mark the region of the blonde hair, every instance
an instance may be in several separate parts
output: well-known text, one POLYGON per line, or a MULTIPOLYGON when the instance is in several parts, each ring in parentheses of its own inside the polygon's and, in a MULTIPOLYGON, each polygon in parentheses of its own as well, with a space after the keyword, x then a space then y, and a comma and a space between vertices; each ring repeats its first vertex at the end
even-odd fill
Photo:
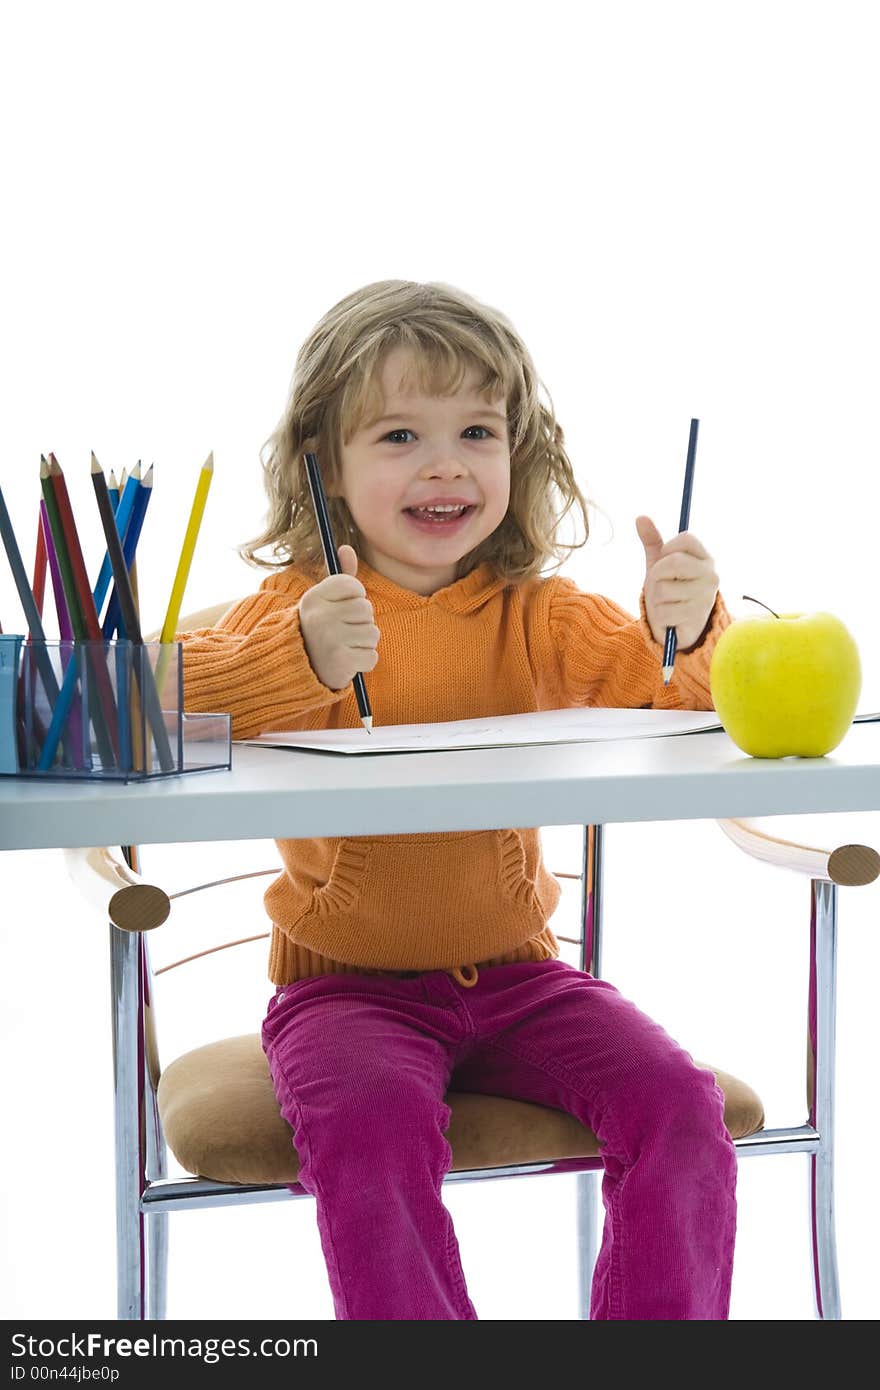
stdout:
POLYGON ((285 413, 260 452, 269 504, 264 532, 239 548, 250 564, 278 569, 292 562, 318 567, 323 557, 303 459, 305 451, 318 454, 336 545, 347 542, 359 552, 360 534, 344 498, 332 495, 341 475, 340 449, 362 425, 381 415, 380 370, 389 352, 400 347, 411 350, 420 388, 427 394, 443 396, 457 391, 470 368, 479 372, 477 390, 488 399, 506 395, 511 461, 511 489, 508 510, 500 526, 459 562, 456 579, 488 560, 505 579, 521 579, 539 573, 554 559, 557 569, 571 551, 585 545, 589 532, 588 504, 577 485, 550 399, 517 332, 505 316, 448 284, 387 280, 369 284, 344 297, 319 321, 298 352, 285 413), (560 539, 561 523, 570 512, 580 512, 584 536, 569 543, 560 539), (268 547, 272 559, 260 558, 258 552, 268 547), (548 405, 538 398, 543 389, 548 405))

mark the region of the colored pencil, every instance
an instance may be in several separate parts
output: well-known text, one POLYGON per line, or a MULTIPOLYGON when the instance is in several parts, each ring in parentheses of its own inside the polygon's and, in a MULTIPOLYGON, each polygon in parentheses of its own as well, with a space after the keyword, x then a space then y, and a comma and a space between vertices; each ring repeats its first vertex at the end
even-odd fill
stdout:
MULTIPOLYGON (((213 475, 213 451, 211 451, 201 468, 183 541, 164 621, 160 633, 160 643, 166 647, 173 642, 181 609, 183 597, 191 566, 195 547, 213 475)), ((161 696, 166 676, 169 656, 167 651, 160 651, 157 667, 157 686, 161 696)))
MULTIPOLYGON (((120 765, 123 769, 142 768, 142 741, 138 735, 138 702, 135 690, 130 687, 129 648, 124 644, 118 644, 115 651, 116 699, 119 725, 120 765), (136 747, 133 751, 132 736, 134 731, 136 747)), ((126 470, 122 469, 121 482, 117 481, 114 469, 110 470, 107 486, 118 534, 124 539, 140 476, 139 462, 133 471, 131 484, 126 490, 125 483, 126 470)), ((106 550, 94 591, 96 608, 100 616, 113 577, 109 552, 106 550)))
POLYGON ((5 549, 24 614, 29 634, 33 642, 33 651, 50 709, 54 711, 59 699, 59 684, 46 645, 46 640, 41 618, 30 587, 9 513, 0 486, 0 538, 5 549))
MULTIPOLYGON (((128 569, 135 609, 140 620, 140 614, 137 565, 136 555, 133 555, 128 569)), ((138 474, 140 474, 140 459, 137 464, 138 474)), ((152 486, 152 472, 150 472, 151 480, 152 486)))
POLYGON ((47 527, 47 545, 54 560, 52 572, 59 628, 64 675, 58 699, 54 704, 51 720, 38 757, 37 771, 48 771, 53 767, 59 745, 68 734, 73 747, 75 765, 91 767, 91 755, 80 717, 81 704, 77 694, 78 680, 78 660, 73 645, 65 649, 64 642, 85 641, 85 632, 76 598, 72 569, 64 540, 56 494, 50 482, 48 460, 41 454, 40 469, 40 484, 43 495, 41 513, 47 527), (60 583, 60 592, 55 583, 60 583))
MULTIPOLYGON (((314 453, 306 453, 304 457, 306 466, 308 481, 321 539, 327 572, 332 575, 342 573, 337 554, 317 457, 314 453)), ((372 733, 372 712, 362 672, 357 671, 352 682, 361 721, 368 733, 372 733)))
MULTIPOLYGON (((77 639, 88 643, 102 643, 101 631, 63 471, 54 455, 50 451, 48 463, 48 480, 47 509, 63 579, 65 571, 61 553, 66 553, 73 584, 73 592, 67 594, 72 626, 77 639), (54 496, 60 529, 56 535, 48 495, 54 496)), ((103 767, 110 767, 117 761, 119 754, 118 735, 115 704, 105 653, 87 645, 83 652, 85 668, 89 674, 89 710, 103 767)))
MULTIPOLYGON (((141 707, 136 688, 131 685, 127 654, 130 649, 123 643, 116 643, 117 706, 119 711, 120 755, 123 767, 145 771, 141 730, 141 707)), ((107 489, 113 508, 117 532, 123 540, 131 511, 129 502, 123 514, 119 512, 120 500, 126 496, 126 470, 123 466, 118 482, 111 468, 107 484, 107 489)), ((112 574, 108 550, 102 568, 102 575, 106 574, 108 585, 112 574)), ((139 460, 130 474, 139 482, 141 473, 139 460)), ((129 576, 135 592, 136 567, 133 563, 129 576)), ((132 503, 137 492, 136 485, 128 488, 128 497, 132 503)), ((100 616, 101 606, 96 602, 100 616)))
POLYGON ((65 598, 71 637, 76 640, 85 640, 86 636, 82 615, 76 599, 76 588, 67 548, 64 539, 56 492, 51 485, 49 462, 41 455, 40 472, 40 481, 45 512, 65 598))
POLYGON ((30 587, 8 510, 0 486, 0 533, 23 609, 29 634, 33 641, 44 645, 37 649, 40 673, 50 704, 54 705, 59 693, 59 687, 45 645, 45 635, 40 614, 30 587))
MULTIPOLYGON (((139 482, 123 544, 123 551, 128 572, 135 562, 136 550, 153 489, 153 465, 139 482)), ((120 627, 120 605, 118 595, 114 584, 102 626, 102 633, 105 640, 111 639, 120 627)))
POLYGON ((102 642, 102 632, 77 530, 64 474, 54 454, 49 454, 49 479, 55 493, 61 525, 73 576, 76 600, 79 605, 86 637, 90 641, 102 642))
POLYGON ((180 612, 185 588, 204 511, 208 493, 213 477, 213 452, 211 452, 201 468, 176 570, 165 618, 160 632, 160 642, 169 643, 173 641, 180 612))
MULTIPOLYGON (((41 517, 38 511, 38 521, 33 574, 32 589, 36 606, 41 618, 43 617, 47 559, 41 517)), ((32 636, 27 637, 27 651, 21 659, 17 689, 18 710, 23 714, 27 697, 28 677, 33 668, 32 636)), ((23 752, 26 747, 28 734, 34 739, 33 750, 40 746, 45 734, 45 727, 39 719, 36 708, 32 712, 35 727, 29 727, 25 720, 21 717, 20 730, 22 741, 20 747, 23 752)), ((25 765, 29 765, 29 759, 26 755, 22 760, 25 765)))
POLYGON ((139 620, 132 593, 122 543, 118 534, 105 478, 98 462, 92 454, 91 476, 113 571, 115 590, 119 598, 122 618, 129 641, 133 644, 133 661, 135 678, 139 685, 141 698, 154 739, 161 769, 166 772, 174 770, 175 764, 164 722, 152 671, 142 638, 139 620))
POLYGON ((61 641, 72 642, 74 637, 71 623, 57 555, 52 537, 45 497, 40 502, 41 522, 43 529, 47 553, 49 572, 51 580, 60 637, 61 641))
POLYGON ((42 617, 44 603, 47 555, 41 515, 38 514, 37 534, 32 587, 35 601, 38 611, 42 617))
POLYGON ((85 763, 91 767, 91 757, 83 741, 80 698, 76 693, 76 663, 73 643, 74 639, 60 571, 49 522, 45 499, 40 500, 40 509, 59 630, 61 659, 64 675, 59 705, 70 704, 70 696, 74 696, 70 713, 70 731, 75 764, 79 767, 85 763), (74 670, 68 675, 71 664, 74 670))
MULTIPOLYGON (((130 754, 133 768, 145 770, 140 704, 136 688, 130 687, 130 704, 128 724, 131 742, 130 754)), ((112 469, 107 487, 112 500, 117 506, 121 496, 125 495, 127 480, 127 470, 123 466, 118 483, 114 489, 114 476, 112 469)), ((129 573, 136 606, 138 606, 137 595, 136 560, 133 560, 129 573)), ((141 463, 139 459, 132 471, 139 483, 141 476, 141 463)), ((117 530, 124 536, 124 531, 117 520, 117 530)), ((135 488, 132 494, 136 496, 135 488)))
MULTIPOLYGON (((122 491, 116 488, 117 498, 114 510, 117 531, 124 539, 137 493, 140 479, 139 469, 136 467, 122 491)), ((105 552, 98 578, 95 585, 93 594, 96 608, 99 616, 106 600, 112 577, 112 570, 109 553, 105 552)), ((108 487, 112 502, 114 489, 108 487)))
POLYGON ((40 514, 59 630, 61 660, 64 676, 59 701, 55 708, 59 718, 65 717, 70 708, 70 735, 76 766, 81 766, 86 755, 83 744, 80 702, 77 695, 71 704, 71 697, 75 695, 76 681, 76 664, 73 646, 73 634, 62 580, 49 522, 45 499, 40 499, 40 514), (67 675, 72 664, 74 670, 67 675))
MULTIPOLYGON (((140 704, 136 688, 130 688, 130 698, 129 725, 131 737, 131 746, 132 767, 141 770, 145 770, 141 724, 140 704)), ((120 495, 124 494, 127 480, 127 469, 123 467, 120 474, 118 489, 120 495)), ((138 460, 133 471, 139 482, 141 477, 141 461, 138 460)), ((133 563, 129 573, 135 587, 136 562, 133 563)), ((112 499, 112 487, 108 487, 112 499)))
MULTIPOLYGON (((685 531, 689 524, 690 509, 699 423, 699 419, 691 418, 679 526, 679 533, 685 531)), ((673 625, 666 628, 662 672, 664 685, 668 684, 674 673, 674 661, 677 643, 676 629, 673 625)))

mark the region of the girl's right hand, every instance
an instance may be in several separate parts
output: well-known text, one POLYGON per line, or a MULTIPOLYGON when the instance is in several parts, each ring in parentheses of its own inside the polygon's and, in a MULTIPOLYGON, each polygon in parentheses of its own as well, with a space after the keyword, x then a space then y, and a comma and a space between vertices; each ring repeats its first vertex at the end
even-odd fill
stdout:
POLYGON ((344 544, 339 547, 338 556, 342 573, 329 576, 305 591, 299 603, 300 626, 310 664, 319 680, 330 689, 340 690, 350 683, 356 673, 374 670, 378 660, 379 628, 375 625, 372 605, 361 582, 356 579, 357 557, 352 546, 344 544))

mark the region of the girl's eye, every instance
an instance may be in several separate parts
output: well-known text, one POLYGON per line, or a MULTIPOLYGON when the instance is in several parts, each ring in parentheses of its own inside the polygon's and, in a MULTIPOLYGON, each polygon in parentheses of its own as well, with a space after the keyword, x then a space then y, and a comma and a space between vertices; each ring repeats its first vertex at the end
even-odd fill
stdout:
MULTIPOLYGON (((412 431, 405 428, 401 428, 388 432, 383 438, 383 442, 386 441, 393 443, 405 443, 409 441, 400 438, 401 436, 412 435, 412 431)), ((480 432, 479 439, 490 438, 492 433, 484 426, 472 426, 467 428, 462 432, 468 436, 472 431, 476 431, 480 432)))

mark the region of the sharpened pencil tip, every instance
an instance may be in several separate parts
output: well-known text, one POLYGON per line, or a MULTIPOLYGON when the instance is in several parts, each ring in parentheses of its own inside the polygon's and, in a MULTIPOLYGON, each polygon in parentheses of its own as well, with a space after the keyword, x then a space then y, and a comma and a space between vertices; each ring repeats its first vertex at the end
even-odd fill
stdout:
POLYGON ((91 470, 92 474, 100 473, 102 471, 99 463, 93 451, 91 454, 91 470))
POLYGON ((663 667, 662 670, 664 685, 668 685, 672 677, 674 669, 673 667, 663 667))
POLYGON ((209 454, 202 468, 207 471, 212 471, 214 466, 213 453, 213 449, 209 454))
POLYGON ((362 717, 362 723, 368 734, 372 734, 372 725, 373 721, 372 716, 362 717))
POLYGON ((146 488, 151 488, 153 485, 153 465, 150 465, 146 473, 141 480, 141 485, 146 488))
POLYGON ((40 477, 43 479, 49 476, 49 465, 45 456, 41 454, 40 471, 40 477))

